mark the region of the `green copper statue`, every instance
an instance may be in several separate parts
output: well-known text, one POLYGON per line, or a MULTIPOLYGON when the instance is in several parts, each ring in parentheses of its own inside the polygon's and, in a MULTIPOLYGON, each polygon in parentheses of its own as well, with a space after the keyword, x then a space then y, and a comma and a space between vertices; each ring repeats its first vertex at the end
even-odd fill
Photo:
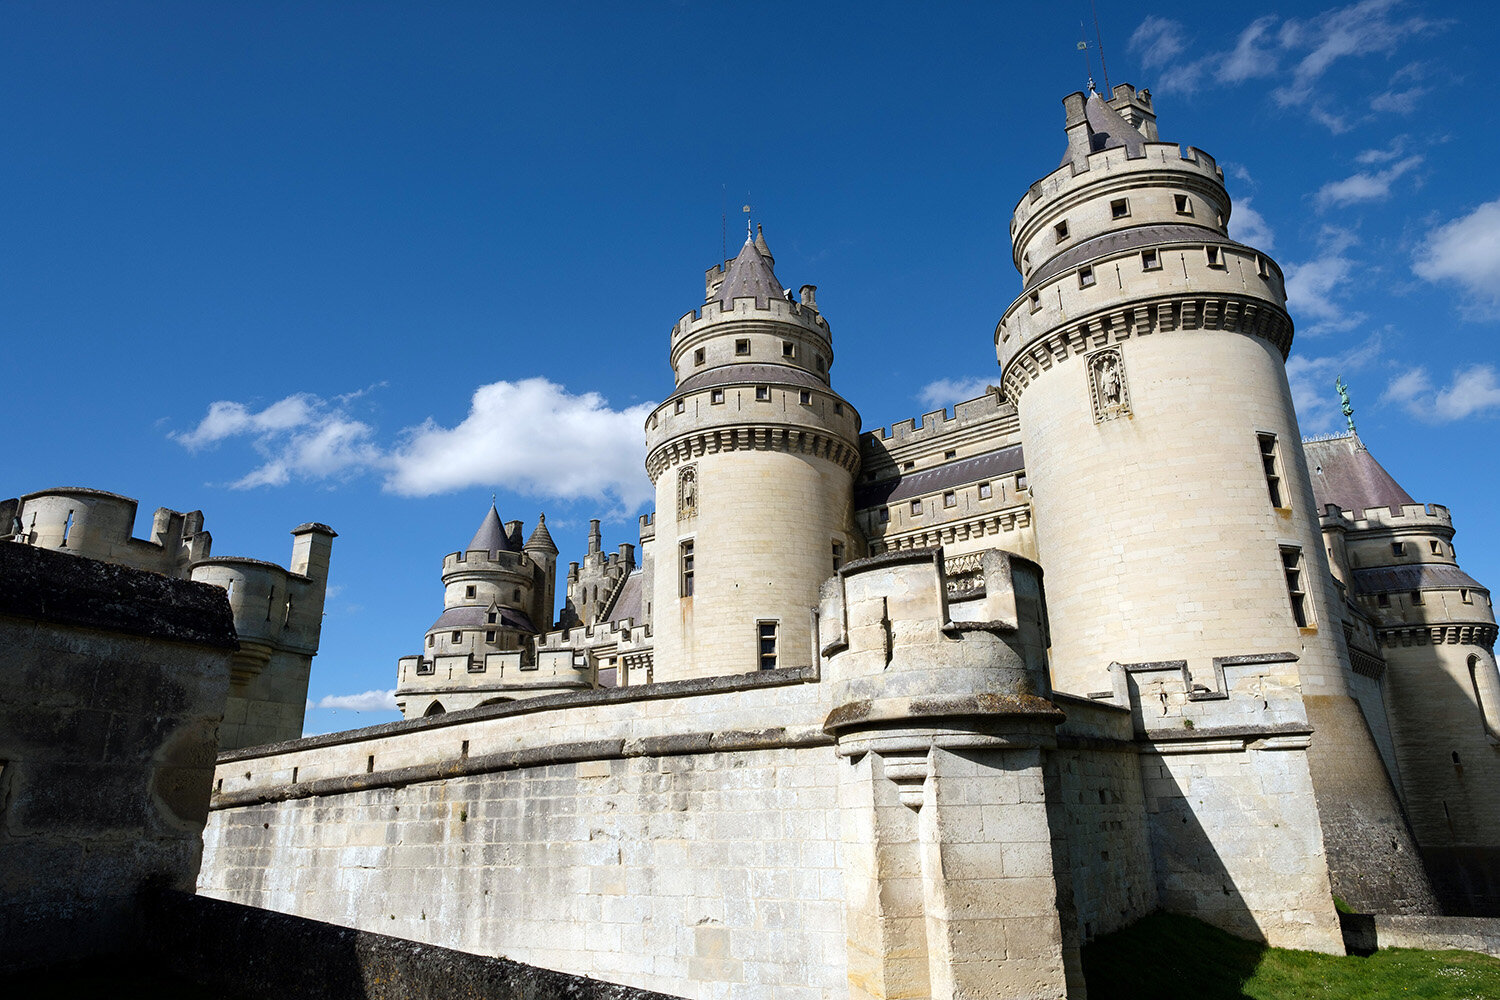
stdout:
POLYGON ((1336 388, 1341 400, 1341 410, 1346 419, 1347 424, 1350 434, 1356 433, 1353 415, 1353 409, 1347 386, 1342 380, 1341 375, 1336 377, 1336 388))

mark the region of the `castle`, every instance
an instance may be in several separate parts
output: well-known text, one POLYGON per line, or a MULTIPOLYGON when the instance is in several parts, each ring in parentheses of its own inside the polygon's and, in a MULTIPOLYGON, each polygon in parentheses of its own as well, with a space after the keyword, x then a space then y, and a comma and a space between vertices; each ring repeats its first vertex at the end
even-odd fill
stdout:
POLYGON ((1079 946, 1160 908, 1189 914, 1273 945, 1342 952, 1335 896, 1361 912, 1500 914, 1500 689, 1490 591, 1458 568, 1448 510, 1412 499, 1353 433, 1303 442, 1284 370, 1294 331, 1277 263, 1226 234, 1231 207, 1220 168, 1207 152, 1160 141, 1149 91, 1067 96, 1063 163, 1022 195, 1009 226, 1022 288, 993 331, 1000 377, 981 398, 872 432, 832 385, 833 337, 812 285, 784 288, 763 232, 705 275, 705 301, 670 329, 675 386, 645 422, 655 512, 640 519, 639 543, 606 553, 595 521, 584 560, 567 568, 565 610, 553 626, 558 551, 541 517, 531 533, 490 507, 468 545, 442 559, 443 611, 397 671, 403 722, 220 753, 198 891, 218 898, 690 997, 1085 997, 1079 946))

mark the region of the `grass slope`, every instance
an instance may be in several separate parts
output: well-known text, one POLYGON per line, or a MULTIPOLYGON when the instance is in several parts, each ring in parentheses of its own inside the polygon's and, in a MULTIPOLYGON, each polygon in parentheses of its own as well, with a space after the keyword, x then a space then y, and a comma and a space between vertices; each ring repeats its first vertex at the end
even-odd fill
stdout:
POLYGON ((1082 950, 1089 1000, 1367 1000, 1408 997, 1414 1000, 1489 1000, 1500 997, 1500 959, 1465 951, 1382 950, 1369 957, 1339 957, 1310 952, 1271 948, 1235 937, 1192 918, 1158 913, 1116 933, 1099 938, 1082 950))

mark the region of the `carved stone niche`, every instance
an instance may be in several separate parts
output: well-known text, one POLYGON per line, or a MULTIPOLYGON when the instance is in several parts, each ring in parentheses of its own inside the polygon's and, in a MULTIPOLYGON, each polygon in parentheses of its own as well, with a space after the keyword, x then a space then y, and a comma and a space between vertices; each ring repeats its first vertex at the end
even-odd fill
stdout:
POLYGON ((679 469, 677 487, 677 515, 679 521, 691 518, 696 515, 698 507, 698 486, 695 465, 685 465, 679 469))
POLYGON ((1086 355, 1085 360, 1094 420, 1096 423, 1131 414, 1130 401, 1122 350, 1118 347, 1108 347, 1086 355))

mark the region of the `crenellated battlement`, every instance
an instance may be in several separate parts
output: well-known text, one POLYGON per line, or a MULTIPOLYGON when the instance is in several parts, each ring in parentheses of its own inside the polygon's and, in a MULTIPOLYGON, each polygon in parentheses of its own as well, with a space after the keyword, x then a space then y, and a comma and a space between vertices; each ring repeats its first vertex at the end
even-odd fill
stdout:
POLYGON ((955 404, 951 414, 947 407, 917 417, 895 422, 886 427, 878 427, 862 432, 860 438, 862 451, 870 452, 878 442, 889 446, 921 443, 950 437, 956 433, 977 425, 986 425, 998 419, 1015 418, 1015 407, 1001 396, 998 386, 990 386, 988 391, 982 396, 955 404))
POLYGON ((1451 513, 1446 506, 1435 504, 1407 504, 1395 510, 1387 507, 1366 508, 1362 513, 1340 509, 1330 503, 1320 517, 1325 528, 1338 526, 1352 531, 1388 531, 1404 529, 1431 531, 1435 529, 1451 537, 1453 530, 1451 513))
POLYGON ((1223 170, 1212 155, 1198 148, 1174 143, 1144 141, 1139 155, 1131 156, 1128 149, 1117 147, 1090 153, 1082 165, 1070 160, 1032 184, 1013 210, 1012 237, 1048 202, 1075 193, 1083 188, 1118 175, 1168 171, 1176 175, 1186 174, 1198 177, 1202 182, 1222 187, 1224 179, 1223 170))
POLYGON ((683 315, 672 328, 671 339, 674 344, 696 332, 721 324, 732 323, 749 329, 756 324, 792 325, 799 327, 831 343, 831 329, 816 307, 787 299, 768 299, 766 308, 760 308, 756 299, 748 297, 733 299, 733 309, 727 309, 717 300, 710 300, 698 308, 683 315))
POLYGON ((149 539, 132 537, 139 506, 134 498, 90 488, 72 487, 39 491, 0 504, 6 522, 0 526, 0 537, 157 573, 183 578, 191 563, 210 556, 212 537, 203 527, 202 511, 180 512, 163 507, 156 510, 149 539))
POLYGON ((524 552, 513 552, 501 550, 491 551, 477 549, 450 553, 444 557, 442 573, 445 579, 450 575, 468 572, 502 572, 519 573, 529 578, 534 564, 524 552))

